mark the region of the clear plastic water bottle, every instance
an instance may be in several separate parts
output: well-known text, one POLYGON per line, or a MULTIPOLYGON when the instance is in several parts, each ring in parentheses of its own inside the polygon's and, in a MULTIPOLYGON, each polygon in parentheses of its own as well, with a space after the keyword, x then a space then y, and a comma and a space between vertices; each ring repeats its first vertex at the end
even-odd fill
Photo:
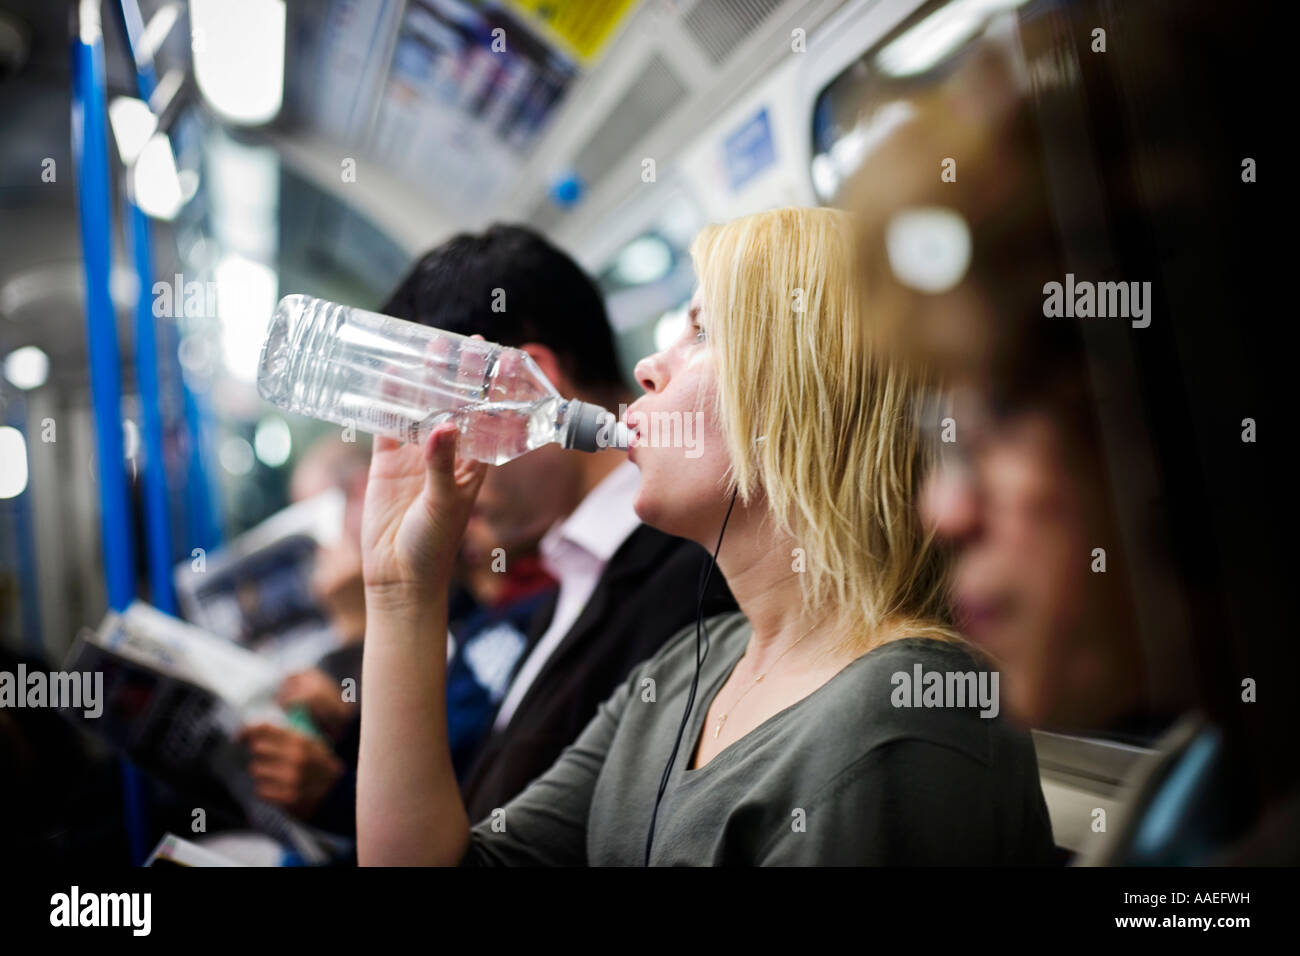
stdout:
POLYGON ((450 419, 460 430, 458 454, 497 465, 550 442, 585 451, 627 447, 627 428, 599 405, 562 398, 527 352, 295 293, 282 299, 270 322, 259 365, 258 385, 261 396, 284 410, 404 441, 422 443, 436 426, 450 419))

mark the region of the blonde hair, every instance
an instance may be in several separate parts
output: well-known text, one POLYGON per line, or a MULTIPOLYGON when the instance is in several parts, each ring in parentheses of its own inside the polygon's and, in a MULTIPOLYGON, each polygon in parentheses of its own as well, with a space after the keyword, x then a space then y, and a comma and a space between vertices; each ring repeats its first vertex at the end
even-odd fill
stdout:
POLYGON ((919 521, 915 498, 934 451, 920 429, 919 406, 927 385, 918 372, 889 361, 870 345, 853 274, 853 228, 848 214, 832 209, 787 207, 704 228, 691 247, 717 380, 717 415, 731 461, 728 478, 736 483, 740 500, 749 504, 758 490, 766 495, 771 520, 802 547, 807 567, 800 577, 806 607, 832 614, 847 646, 862 651, 896 637, 923 636, 951 639, 941 556, 919 521))

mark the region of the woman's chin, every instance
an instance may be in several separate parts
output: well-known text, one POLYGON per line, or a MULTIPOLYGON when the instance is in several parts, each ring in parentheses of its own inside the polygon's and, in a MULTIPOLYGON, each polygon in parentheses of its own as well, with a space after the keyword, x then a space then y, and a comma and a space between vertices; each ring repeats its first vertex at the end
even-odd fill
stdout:
POLYGON ((644 483, 633 504, 634 511, 639 519, 645 524, 665 533, 683 537, 680 520, 675 520, 671 509, 665 509, 661 503, 646 493, 644 483))
POLYGON ((646 494, 644 481, 633 504, 633 509, 639 519, 646 524, 657 527, 655 520, 656 510, 646 494))

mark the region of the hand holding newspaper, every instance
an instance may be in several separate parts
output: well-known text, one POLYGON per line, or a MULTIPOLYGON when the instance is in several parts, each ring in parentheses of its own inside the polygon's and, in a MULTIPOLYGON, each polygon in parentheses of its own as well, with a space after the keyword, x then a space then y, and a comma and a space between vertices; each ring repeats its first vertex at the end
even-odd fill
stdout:
POLYGON ((274 702, 280 676, 271 661, 138 601, 121 614, 109 613, 96 632, 83 631, 71 650, 65 668, 70 671, 98 671, 104 673, 102 716, 91 721, 75 710, 66 712, 73 720, 122 749, 143 768, 162 777, 184 794, 211 801, 215 810, 239 810, 249 823, 287 844, 308 862, 323 862, 327 855, 319 838, 280 809, 256 798, 242 748, 233 739, 243 725, 256 721, 290 726, 290 717, 274 702))

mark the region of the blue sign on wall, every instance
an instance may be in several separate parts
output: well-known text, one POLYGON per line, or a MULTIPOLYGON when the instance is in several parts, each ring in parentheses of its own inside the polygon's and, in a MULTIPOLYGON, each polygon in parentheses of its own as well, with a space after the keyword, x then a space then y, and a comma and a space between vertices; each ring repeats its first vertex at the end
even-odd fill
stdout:
POLYGON ((765 107, 727 137, 723 144, 725 165, 730 188, 734 191, 738 190, 766 168, 776 163, 775 147, 767 109, 765 107))

